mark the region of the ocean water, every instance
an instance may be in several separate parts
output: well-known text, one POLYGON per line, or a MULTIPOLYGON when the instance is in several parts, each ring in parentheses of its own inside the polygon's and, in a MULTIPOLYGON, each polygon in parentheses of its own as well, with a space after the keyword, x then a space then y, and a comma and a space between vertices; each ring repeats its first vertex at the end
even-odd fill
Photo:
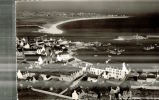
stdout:
POLYGON ((159 6, 158 0, 145 0, 139 1, 135 0, 129 1, 123 0, 125 1, 103 1, 93 1, 89 0, 91 1, 83 1, 85 2, 79 1, 73 2, 69 1, 65 1, 43 2, 23 2, 19 3, 16 5, 17 11, 38 11, 55 11, 72 12, 93 12, 105 14, 121 14, 134 15, 138 15, 152 13, 158 13, 159 11, 158 5, 159 6))

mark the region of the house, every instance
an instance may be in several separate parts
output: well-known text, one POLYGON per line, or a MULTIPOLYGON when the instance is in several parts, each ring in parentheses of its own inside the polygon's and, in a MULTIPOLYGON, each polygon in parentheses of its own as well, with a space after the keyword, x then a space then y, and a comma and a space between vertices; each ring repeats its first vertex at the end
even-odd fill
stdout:
POLYGON ((32 77, 36 74, 34 73, 23 72, 22 73, 19 69, 17 73, 17 78, 20 79, 27 79, 28 77, 32 77))
POLYGON ((139 74, 136 72, 132 72, 127 76, 127 80, 136 81, 137 81, 139 74))
POLYGON ((99 75, 105 71, 105 70, 100 68, 90 67, 89 73, 90 72, 92 74, 99 75))
POLYGON ((68 41, 64 40, 62 41, 58 41, 60 45, 68 45, 70 43, 68 41))
POLYGON ((22 41, 27 42, 25 38, 23 36, 22 41))
POLYGON ((104 71, 101 75, 102 76, 106 79, 110 79, 111 78, 109 74, 108 76, 109 72, 108 71, 104 71))
POLYGON ((16 51, 17 60, 24 60, 25 58, 25 54, 24 56, 23 52, 16 51))
POLYGON ((155 82, 156 80, 156 75, 150 73, 150 74, 147 75, 146 82, 155 82))
POLYGON ((156 77, 157 76, 158 79, 159 77, 159 73, 157 69, 156 75, 157 73, 156 77))
POLYGON ((18 70, 17 74, 17 78, 20 79, 24 79, 24 78, 20 70, 18 70))
POLYGON ((41 56, 37 59, 39 60, 35 62, 36 64, 41 65, 44 63, 44 62, 41 56))
POLYGON ((142 74, 138 76, 138 80, 137 81, 141 83, 146 82, 147 74, 146 73, 142 73, 142 74))
POLYGON ((62 62, 60 61, 66 62, 70 59, 73 58, 69 53, 59 53, 56 58, 56 60, 62 62))
POLYGON ((74 92, 72 94, 72 99, 74 100, 78 100, 79 99, 79 95, 77 93, 75 89, 74 92))
POLYGON ((41 50, 42 51, 40 52, 45 54, 46 49, 44 45, 41 50))
POLYGON ((86 68, 82 68, 81 70, 74 72, 69 75, 60 75, 60 76, 59 80, 64 81, 70 82, 83 75, 85 71, 86 68))
POLYGON ((123 65, 122 69, 116 68, 110 67, 112 66, 106 67, 97 67, 99 66, 95 67, 90 67, 90 68, 89 72, 96 75, 102 75, 103 78, 108 79, 112 78, 117 79, 122 79, 131 71, 127 69, 125 63, 123 63, 123 65))
POLYGON ((37 54, 42 55, 46 55, 46 48, 44 44, 43 46, 39 46, 36 51, 37 54))
POLYGON ((37 49, 36 53, 38 54, 42 54, 41 49, 37 49))
POLYGON ((87 81, 92 82, 97 82, 97 79, 96 78, 88 77, 87 81))
POLYGON ((23 48, 28 49, 30 49, 30 46, 27 42, 27 44, 23 46, 23 48))
POLYGON ((120 91, 120 87, 118 86, 117 85, 116 89, 114 89, 111 87, 110 93, 119 93, 120 91))

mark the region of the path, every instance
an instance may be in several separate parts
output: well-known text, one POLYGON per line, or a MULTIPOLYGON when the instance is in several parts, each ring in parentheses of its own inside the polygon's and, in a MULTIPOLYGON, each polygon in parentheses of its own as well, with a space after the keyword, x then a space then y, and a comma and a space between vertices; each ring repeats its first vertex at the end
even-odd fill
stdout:
POLYGON ((38 92, 51 95, 63 98, 67 99, 71 99, 72 100, 72 97, 67 96, 55 93, 42 90, 33 88, 31 88, 32 90, 38 92))

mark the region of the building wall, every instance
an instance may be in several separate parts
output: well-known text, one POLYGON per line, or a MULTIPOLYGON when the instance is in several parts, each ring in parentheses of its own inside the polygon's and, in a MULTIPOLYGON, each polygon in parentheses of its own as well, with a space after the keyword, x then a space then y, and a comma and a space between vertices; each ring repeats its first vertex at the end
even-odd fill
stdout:
POLYGON ((84 71, 82 70, 79 71, 74 73, 70 75, 60 75, 60 80, 67 81, 69 82, 72 81, 77 78, 83 75, 84 73, 84 71))
POLYGON ((112 77, 112 78, 119 79, 123 79, 125 77, 126 73, 126 72, 120 69, 117 69, 109 67, 104 69, 102 69, 91 67, 90 69, 90 73, 97 75, 101 75, 103 72, 103 75, 102 76, 106 79, 108 79, 112 77), (105 73, 108 72, 108 74, 105 73))
POLYGON ((91 73, 97 75, 101 75, 105 70, 92 67, 91 67, 89 71, 91 73))
POLYGON ((156 80, 156 78, 147 78, 146 81, 149 82, 155 82, 156 80))

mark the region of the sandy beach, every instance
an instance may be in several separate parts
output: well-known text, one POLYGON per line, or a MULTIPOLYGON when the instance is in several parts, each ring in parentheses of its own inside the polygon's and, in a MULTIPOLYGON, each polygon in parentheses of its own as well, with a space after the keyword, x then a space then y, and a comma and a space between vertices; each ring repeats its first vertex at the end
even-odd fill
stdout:
POLYGON ((59 22, 58 22, 55 24, 51 25, 51 27, 47 28, 43 27, 42 29, 39 29, 39 32, 42 32, 52 34, 62 34, 63 32, 64 31, 60 29, 57 27, 63 24, 75 21, 84 20, 88 20, 101 19, 107 19, 120 18, 127 18, 130 16, 106 16, 104 17, 99 17, 85 18, 79 18, 67 20, 59 22))

